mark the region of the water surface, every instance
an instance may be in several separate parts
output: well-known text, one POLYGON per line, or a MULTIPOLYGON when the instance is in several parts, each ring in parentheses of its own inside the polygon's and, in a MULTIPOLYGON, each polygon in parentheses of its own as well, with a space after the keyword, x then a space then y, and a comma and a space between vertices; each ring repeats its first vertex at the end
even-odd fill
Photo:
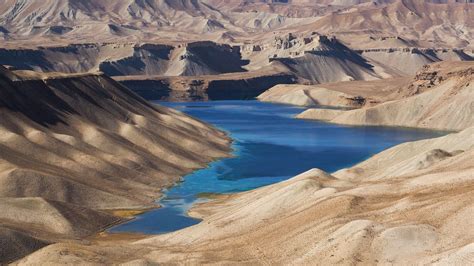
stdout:
POLYGON ((229 193, 249 190, 284 180, 313 168, 318 168, 331 172, 354 165, 383 150, 400 143, 410 141, 439 136, 441 132, 415 129, 380 127, 344 126, 315 121, 294 119, 293 117, 304 110, 303 108, 252 101, 215 101, 211 102, 175 103, 160 102, 160 104, 178 109, 228 132, 235 141, 233 145, 235 157, 213 162, 208 168, 200 170, 186 176, 182 182, 166 191, 164 198, 159 201, 162 208, 148 212, 127 223, 112 228, 111 232, 136 232, 150 234, 166 233, 199 223, 199 220, 184 215, 190 206, 197 201, 201 200, 198 195, 204 193, 229 193))

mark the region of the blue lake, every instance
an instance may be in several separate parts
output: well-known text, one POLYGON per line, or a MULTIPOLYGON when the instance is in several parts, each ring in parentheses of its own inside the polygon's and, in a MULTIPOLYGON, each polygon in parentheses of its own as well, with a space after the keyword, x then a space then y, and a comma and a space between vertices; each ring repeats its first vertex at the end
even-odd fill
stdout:
POLYGON ((165 195, 159 202, 162 207, 139 216, 133 220, 112 228, 109 232, 132 232, 150 234, 157 234, 175 231, 199 223, 199 220, 186 216, 187 211, 195 202, 200 201, 199 193, 229 193, 249 190, 284 180, 313 168, 318 168, 331 172, 354 165, 383 150, 400 143, 439 136, 446 133, 426 130, 382 127, 343 126, 321 122, 295 119, 293 117, 304 110, 304 108, 251 101, 214 101, 212 102, 175 103, 160 102, 159 104, 178 109, 228 132, 234 140, 233 148, 235 157, 214 162, 206 168, 187 175, 182 182, 166 191, 165 195))

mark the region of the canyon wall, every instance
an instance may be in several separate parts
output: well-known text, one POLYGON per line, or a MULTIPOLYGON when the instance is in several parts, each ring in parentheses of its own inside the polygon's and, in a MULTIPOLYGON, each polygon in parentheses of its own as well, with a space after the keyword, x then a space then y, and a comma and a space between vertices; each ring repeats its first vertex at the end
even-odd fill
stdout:
POLYGON ((254 74, 237 74, 214 76, 186 77, 166 77, 153 79, 144 77, 144 79, 128 77, 121 77, 116 79, 121 83, 146 99, 151 100, 178 101, 228 100, 244 100, 253 99, 268 89, 278 84, 292 84, 297 82, 297 77, 289 73, 261 74, 252 73, 254 74))
POLYGON ((101 71, 110 76, 137 75, 156 75, 185 76, 215 74, 246 71, 242 68, 247 62, 241 59, 239 48, 210 42, 193 42, 173 45, 161 44, 110 43, 71 44, 66 46, 50 47, 39 47, 35 49, 14 49, 0 48, 0 63, 12 66, 18 69, 48 72, 81 73, 95 71, 101 71))

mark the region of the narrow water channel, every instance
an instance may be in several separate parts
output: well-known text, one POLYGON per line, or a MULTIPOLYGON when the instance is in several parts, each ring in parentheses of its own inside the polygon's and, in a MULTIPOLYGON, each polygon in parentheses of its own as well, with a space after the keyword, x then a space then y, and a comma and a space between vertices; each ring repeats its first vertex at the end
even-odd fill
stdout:
POLYGON ((133 220, 110 229, 111 232, 130 232, 150 234, 157 234, 171 232, 199 223, 199 220, 187 216, 186 211, 196 202, 204 199, 201 196, 207 193, 230 193, 253 189, 287 179, 312 168, 318 168, 331 172, 356 164, 385 149, 404 142, 440 136, 443 132, 403 128, 344 126, 315 121, 300 120, 292 118, 304 110, 303 108, 252 101, 214 101, 212 102, 177 103, 158 103, 178 109, 228 132, 234 140, 233 148, 235 157, 225 159, 212 163, 209 167, 187 175, 182 182, 166 191, 165 195, 159 202, 162 207, 139 216, 133 220))

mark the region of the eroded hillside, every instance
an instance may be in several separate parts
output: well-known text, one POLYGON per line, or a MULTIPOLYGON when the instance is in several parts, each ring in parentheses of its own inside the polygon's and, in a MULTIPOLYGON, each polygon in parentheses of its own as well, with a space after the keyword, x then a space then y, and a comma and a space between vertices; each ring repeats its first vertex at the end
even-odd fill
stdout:
POLYGON ((46 74, 21 71, 15 74, 4 68, 0 68, 0 185, 1 209, 0 222, 2 251, 0 258, 5 262, 18 258, 52 242, 84 238, 122 220, 108 210, 123 209, 141 209, 155 206, 154 200, 159 197, 161 189, 172 185, 186 173, 202 167, 215 158, 227 155, 229 140, 224 133, 176 111, 149 103, 108 77, 102 75, 86 74, 82 75, 46 74))
MULTIPOLYGON (((232 73, 243 73, 234 85, 250 76, 260 73, 275 75, 285 74, 295 76, 299 84, 317 84, 331 82, 393 78, 412 75, 423 65, 443 61, 472 61, 474 54, 472 43, 474 23, 474 4, 460 1, 409 1, 405 0, 381 1, 275 1, 161 0, 143 1, 131 0, 109 1, 88 0, 74 1, 69 0, 51 1, 0 0, 0 38, 4 39, 0 46, 0 63, 22 69, 49 72, 81 73, 101 71, 107 75, 147 79, 168 80, 172 77, 195 76, 194 80, 202 80, 201 76, 213 76, 218 83, 225 78, 217 75, 232 73), (249 75, 243 72, 256 72, 249 75)), ((194 84, 187 87, 188 94, 194 94, 194 84)), ((168 86, 171 95, 182 93, 168 86)), ((142 95, 152 95, 152 91, 142 95)))

